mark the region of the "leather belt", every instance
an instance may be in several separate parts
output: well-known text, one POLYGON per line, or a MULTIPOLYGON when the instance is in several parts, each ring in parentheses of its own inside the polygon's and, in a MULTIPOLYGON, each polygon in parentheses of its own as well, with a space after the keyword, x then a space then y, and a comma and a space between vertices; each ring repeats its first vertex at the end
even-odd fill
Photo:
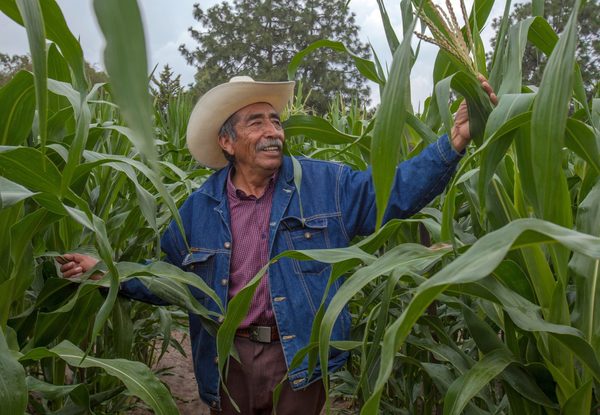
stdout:
POLYGON ((236 332, 236 336, 247 338, 253 341, 263 343, 269 343, 279 341, 279 334, 276 326, 254 326, 254 325, 247 328, 238 329, 236 332))

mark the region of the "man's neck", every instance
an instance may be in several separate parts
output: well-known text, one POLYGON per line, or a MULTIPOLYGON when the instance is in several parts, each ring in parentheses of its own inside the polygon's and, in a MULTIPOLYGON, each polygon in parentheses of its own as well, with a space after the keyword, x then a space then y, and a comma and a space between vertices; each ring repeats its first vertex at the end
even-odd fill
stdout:
POLYGON ((277 170, 270 171, 264 170, 243 169, 238 166, 234 166, 234 170, 232 172, 232 182, 236 189, 242 190, 245 194, 249 196, 251 195, 260 198, 264 193, 269 184, 270 180, 277 171, 277 170))

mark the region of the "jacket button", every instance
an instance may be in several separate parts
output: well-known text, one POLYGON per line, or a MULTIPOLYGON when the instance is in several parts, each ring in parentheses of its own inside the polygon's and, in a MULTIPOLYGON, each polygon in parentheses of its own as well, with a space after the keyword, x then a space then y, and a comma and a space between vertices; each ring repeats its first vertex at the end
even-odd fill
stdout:
POLYGON ((224 319, 225 319, 224 316, 222 316, 222 315, 218 317, 218 321, 219 323, 223 323, 224 319))
POLYGON ((218 356, 215 356, 214 361, 215 364, 218 364, 218 356))
POLYGON ((224 244, 224 248, 229 249, 231 248, 231 243, 229 242, 225 242, 224 244))
POLYGON ((225 278, 224 277, 221 281, 221 285, 223 286, 227 286, 228 280, 225 278))
POLYGON ((311 239, 312 235, 310 232, 305 232, 304 236, 305 236, 306 239, 311 239))
POLYGON ((217 406, 217 402, 216 401, 212 401, 211 403, 211 407, 216 407, 217 406))

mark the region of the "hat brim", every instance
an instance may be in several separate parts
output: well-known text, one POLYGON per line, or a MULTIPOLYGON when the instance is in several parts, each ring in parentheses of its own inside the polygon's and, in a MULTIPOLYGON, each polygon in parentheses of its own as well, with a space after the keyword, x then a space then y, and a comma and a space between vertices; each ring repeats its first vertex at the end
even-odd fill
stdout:
POLYGON ((284 82, 237 81, 219 85, 210 90, 199 99, 192 112, 187 128, 186 136, 188 148, 193 157, 202 165, 210 168, 217 169, 224 167, 228 163, 223 154, 218 142, 218 132, 225 121, 237 111, 251 104, 262 102, 269 103, 279 114, 293 97, 294 81, 284 82))

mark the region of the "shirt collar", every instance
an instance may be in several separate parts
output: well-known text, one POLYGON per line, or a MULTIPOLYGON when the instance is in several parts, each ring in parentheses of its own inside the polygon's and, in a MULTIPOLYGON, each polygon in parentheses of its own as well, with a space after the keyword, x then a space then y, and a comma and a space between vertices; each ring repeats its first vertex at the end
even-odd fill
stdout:
MULTIPOLYGON (((239 199, 257 199, 253 196, 248 196, 243 190, 237 189, 233 183, 232 178, 235 173, 235 167, 231 166, 227 175, 227 193, 229 197, 233 197, 239 199)), ((260 197, 263 197, 265 193, 273 188, 279 173, 279 169, 269 178, 269 182, 264 194, 260 197)))

